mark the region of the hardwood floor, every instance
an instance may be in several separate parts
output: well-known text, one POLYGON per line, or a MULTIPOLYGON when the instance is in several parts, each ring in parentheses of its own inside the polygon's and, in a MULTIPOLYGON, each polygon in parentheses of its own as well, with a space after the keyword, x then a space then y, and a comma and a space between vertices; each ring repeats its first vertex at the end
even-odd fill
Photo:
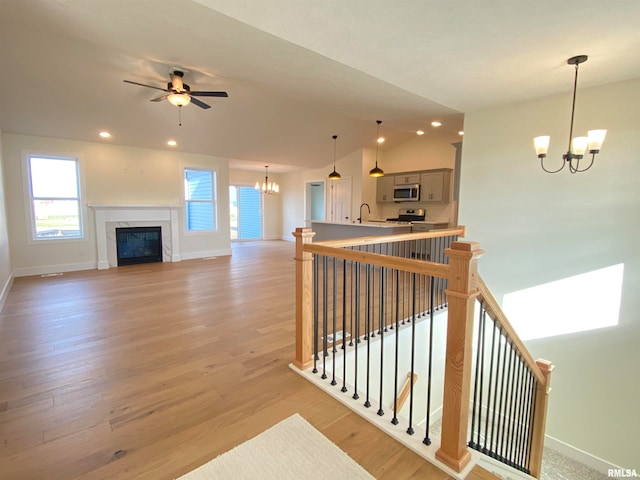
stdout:
POLYGON ((294 356, 294 243, 271 241, 234 244, 232 257, 145 265, 72 273, 54 277, 16 278, 0 318, 0 476, 3 480, 114 479, 173 479, 191 470, 297 412, 378 479, 426 478, 435 480, 451 478, 300 377, 288 367, 294 356))

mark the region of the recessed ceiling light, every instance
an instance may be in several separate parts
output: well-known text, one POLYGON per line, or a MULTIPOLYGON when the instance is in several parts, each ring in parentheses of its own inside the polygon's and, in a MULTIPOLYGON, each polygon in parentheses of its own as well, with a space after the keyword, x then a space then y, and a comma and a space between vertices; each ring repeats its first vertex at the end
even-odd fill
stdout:
POLYGON ((423 135, 425 132, 421 130, 417 130, 416 133, 418 135, 423 135))
POLYGON ((457 133, 461 136, 465 135, 464 134, 464 130, 463 132, 462 130, 457 133))
POLYGON ((100 137, 105 138, 110 138, 111 136, 112 135, 108 132, 106 131, 102 131, 99 133, 100 137))
POLYGON ((378 144, 379 142, 380 144, 385 142, 385 138, 383 137, 379 137, 377 140, 378 144))
POLYGON ((442 125, 442 123, 438 121, 435 121, 431 122, 431 124, 433 127, 438 127, 442 125))
POLYGON ((172 146, 176 146, 177 144, 178 143, 174 140, 169 140, 167 143, 167 145, 172 146))

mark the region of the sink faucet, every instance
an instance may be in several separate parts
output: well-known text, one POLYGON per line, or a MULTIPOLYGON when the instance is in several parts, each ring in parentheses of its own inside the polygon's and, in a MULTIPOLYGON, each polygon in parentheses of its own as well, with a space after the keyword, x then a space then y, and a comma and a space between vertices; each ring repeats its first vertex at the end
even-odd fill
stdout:
POLYGON ((371 213, 370 206, 366 203, 362 203, 359 210, 360 216, 358 219, 359 223, 362 223, 362 207, 365 206, 366 206, 369 214, 371 213))

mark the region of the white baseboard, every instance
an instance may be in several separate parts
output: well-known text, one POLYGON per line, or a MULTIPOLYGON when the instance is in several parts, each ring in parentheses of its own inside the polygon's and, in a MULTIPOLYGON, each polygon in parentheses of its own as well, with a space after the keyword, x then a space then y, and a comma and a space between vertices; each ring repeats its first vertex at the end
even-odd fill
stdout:
POLYGON ((184 260, 200 259, 213 257, 226 256, 230 256, 232 253, 231 249, 221 249, 219 250, 214 250, 184 253, 183 251, 181 254, 181 259, 184 260))
POLYGON ((558 452, 569 458, 585 465, 598 471, 604 475, 607 475, 609 469, 620 469, 621 467, 615 465, 563 442, 548 435, 545 435, 545 447, 549 448, 558 452))
POLYGON ((13 273, 10 273, 9 277, 5 283, 5 284, 0 292, 0 312, 2 312, 4 305, 13 282, 14 277, 13 273))
POLYGON ((13 274, 18 277, 37 275, 43 275, 57 273, 96 269, 97 265, 95 261, 91 261, 87 262, 82 262, 70 264, 51 265, 31 267, 21 268, 13 268, 13 274))

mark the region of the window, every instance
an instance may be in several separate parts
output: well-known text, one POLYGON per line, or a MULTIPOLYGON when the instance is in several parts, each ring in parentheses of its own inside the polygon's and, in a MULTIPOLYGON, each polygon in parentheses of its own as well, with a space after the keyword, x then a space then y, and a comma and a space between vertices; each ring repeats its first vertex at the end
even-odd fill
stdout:
POLYGON ((230 225, 231 229, 230 236, 231 240, 243 240, 258 239, 262 238, 262 194, 252 186, 248 186, 230 185, 229 189, 230 199, 230 225))
POLYGON ((215 189, 216 181, 216 176, 215 171, 204 170, 184 169, 185 196, 185 221, 187 231, 212 231, 217 230, 216 199, 216 193, 215 189))
POLYGON ((56 158, 32 155, 27 157, 27 168, 29 185, 32 240, 51 240, 77 238, 83 238, 83 226, 81 210, 79 163, 76 158, 56 158))

